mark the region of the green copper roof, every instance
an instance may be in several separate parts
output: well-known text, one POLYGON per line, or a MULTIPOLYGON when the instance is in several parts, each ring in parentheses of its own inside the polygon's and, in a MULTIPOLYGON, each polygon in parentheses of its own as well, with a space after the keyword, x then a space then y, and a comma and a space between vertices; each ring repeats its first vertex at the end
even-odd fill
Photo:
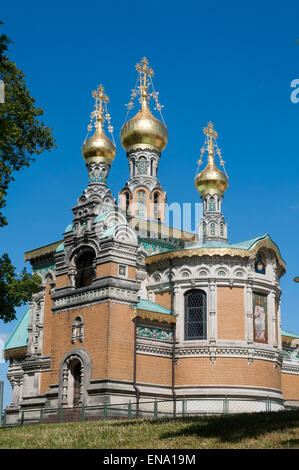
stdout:
POLYGON ((106 230, 100 237, 101 239, 104 238, 113 236, 115 231, 117 227, 118 226, 113 226, 115 227, 111 227, 106 230))
POLYGON ((96 217, 95 218, 93 223, 96 223, 104 220, 105 217, 109 211, 109 210, 106 211, 101 213, 96 217))
POLYGON ((74 224, 69 224, 66 228, 64 232, 64 233, 68 233, 73 231, 74 224))
POLYGON ((237 243, 232 244, 227 242, 215 241, 211 241, 203 243, 191 244, 193 245, 186 246, 186 249, 195 248, 221 248, 240 249, 249 250, 255 243, 268 237, 271 241, 273 243, 277 246, 273 241, 270 236, 269 234, 267 234, 247 240, 237 243))
POLYGON ((281 331, 281 335, 284 336, 295 338, 299 338, 299 335, 292 333, 286 331, 282 329, 281 331))
POLYGON ((173 313, 168 309, 160 305, 149 301, 144 299, 140 299, 136 307, 135 305, 133 308, 143 310, 151 311, 153 312, 167 314, 172 315, 176 315, 173 313))
POLYGON ((64 243, 62 243, 57 247, 56 252, 59 252, 64 251, 65 247, 64 248, 64 243))
POLYGON ((28 340, 28 331, 29 319, 30 307, 28 307, 23 316, 13 331, 11 335, 7 341, 4 347, 4 350, 12 349, 27 346, 28 340))

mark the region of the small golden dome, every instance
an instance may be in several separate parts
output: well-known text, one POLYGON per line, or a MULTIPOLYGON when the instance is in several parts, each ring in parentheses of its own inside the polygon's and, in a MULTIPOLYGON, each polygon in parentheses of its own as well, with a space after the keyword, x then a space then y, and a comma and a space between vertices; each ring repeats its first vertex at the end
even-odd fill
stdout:
POLYGON ((210 160, 208 163, 206 168, 196 175, 195 180, 195 186, 202 198, 203 197, 208 194, 213 194, 215 193, 223 196, 223 194, 226 190, 228 186, 228 179, 226 175, 220 170, 216 167, 213 160, 210 160))
POLYGON ((137 114, 123 125, 120 135, 121 144, 127 152, 131 150, 140 149, 151 148, 160 152, 166 147, 168 139, 168 132, 166 126, 160 121, 153 116, 146 102, 145 101, 137 114))
POLYGON ((114 159, 116 152, 116 148, 112 141, 105 135, 104 131, 101 127, 97 127, 95 132, 83 145, 82 149, 82 153, 86 163, 99 162, 104 162, 110 165, 114 159))

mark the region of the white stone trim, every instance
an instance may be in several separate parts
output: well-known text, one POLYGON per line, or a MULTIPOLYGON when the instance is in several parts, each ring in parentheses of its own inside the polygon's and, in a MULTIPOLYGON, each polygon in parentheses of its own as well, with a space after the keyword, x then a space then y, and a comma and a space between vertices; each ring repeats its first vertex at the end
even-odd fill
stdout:
POLYGON ((54 313, 68 310, 75 309, 107 302, 114 302, 122 304, 126 304, 131 305, 131 301, 136 302, 137 300, 137 292, 125 289, 114 287, 106 287, 104 288, 96 289, 59 298, 53 300, 52 309, 54 313), (117 296, 126 297, 128 298, 128 301, 120 300, 117 296))

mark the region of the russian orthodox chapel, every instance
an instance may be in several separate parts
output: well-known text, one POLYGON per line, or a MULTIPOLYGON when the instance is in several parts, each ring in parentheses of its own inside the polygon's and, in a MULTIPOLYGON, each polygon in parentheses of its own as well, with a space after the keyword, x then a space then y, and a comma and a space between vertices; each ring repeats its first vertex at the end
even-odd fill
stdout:
POLYGON ((107 107, 108 99, 102 85, 94 92, 95 106, 82 151, 89 177, 89 184, 72 209, 73 217, 63 234, 63 239, 25 253, 25 258, 42 279, 41 290, 34 295, 27 310, 5 345, 4 354, 9 362, 8 378, 12 386, 12 400, 6 411, 8 423, 18 422, 22 409, 31 410, 33 416, 43 409, 135 402, 158 398, 179 399, 183 397, 192 398, 194 404, 202 398, 234 398, 240 411, 254 411, 261 401, 271 399, 273 409, 282 409, 291 401, 299 400, 299 356, 297 352, 299 337, 281 330, 280 298, 280 279, 286 268, 278 248, 268 234, 234 244, 229 242, 227 225, 223 213, 223 198, 229 184, 213 124, 209 122, 204 129, 202 152, 195 181, 202 202, 203 212, 198 224, 198 233, 192 233, 170 227, 165 223, 166 195, 158 178, 159 162, 168 140, 168 133, 162 116, 157 120, 150 108, 152 100, 158 113, 162 108, 152 82, 153 72, 145 58, 136 67, 138 74, 138 86, 133 90, 128 107, 129 113, 138 95, 140 110, 121 128, 120 141, 126 152, 129 169, 128 179, 120 190, 118 206, 108 186, 108 175, 117 152, 107 107))

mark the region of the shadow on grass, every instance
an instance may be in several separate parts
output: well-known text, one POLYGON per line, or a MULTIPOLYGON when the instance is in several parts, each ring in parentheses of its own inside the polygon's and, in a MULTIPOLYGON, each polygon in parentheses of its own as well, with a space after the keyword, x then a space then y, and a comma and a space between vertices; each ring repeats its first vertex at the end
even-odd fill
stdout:
POLYGON ((283 411, 281 412, 263 413, 228 415, 219 417, 199 418, 191 418, 189 421, 185 420, 186 426, 181 427, 180 431, 164 433, 160 435, 160 439, 166 439, 183 436, 196 436, 199 438, 216 438, 224 442, 237 442, 245 439, 252 438, 256 439, 267 433, 283 431, 294 428, 299 428, 299 411, 283 411))
MULTIPOLYGON (((122 427, 133 426, 146 423, 148 425, 167 424, 168 423, 173 427, 173 431, 165 432, 158 435, 162 439, 166 439, 184 436, 196 436, 199 438, 216 438, 224 442, 237 442, 243 439, 250 438, 257 438, 268 433, 290 430, 294 428, 299 428, 299 411, 281 411, 268 413, 264 412, 248 414, 250 413, 218 416, 206 416, 172 419, 174 418, 164 418, 144 420, 136 419, 125 421, 110 421, 109 425, 113 427, 122 426, 122 427)), ((293 447, 299 447, 299 440, 296 439, 282 442, 282 445, 293 447)))

